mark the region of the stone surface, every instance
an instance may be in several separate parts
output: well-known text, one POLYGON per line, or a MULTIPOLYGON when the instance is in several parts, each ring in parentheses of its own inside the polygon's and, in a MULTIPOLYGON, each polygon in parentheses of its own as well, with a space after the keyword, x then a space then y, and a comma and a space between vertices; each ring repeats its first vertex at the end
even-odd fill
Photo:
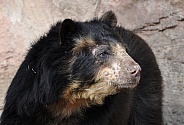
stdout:
POLYGON ((184 125, 184 0, 174 0, 170 1, 166 0, 74 0, 67 1, 65 0, 23 0, 1 0, 0 3, 0 71, 0 114, 3 106, 3 101, 6 90, 25 55, 31 43, 35 41, 38 37, 46 32, 52 24, 59 20, 62 20, 66 18, 70 18, 81 21, 88 20, 96 16, 99 16, 106 11, 113 10, 116 14, 118 18, 118 24, 128 29, 132 30, 148 42, 155 54, 163 76, 164 88, 164 102, 163 106, 164 114, 164 125, 184 125))

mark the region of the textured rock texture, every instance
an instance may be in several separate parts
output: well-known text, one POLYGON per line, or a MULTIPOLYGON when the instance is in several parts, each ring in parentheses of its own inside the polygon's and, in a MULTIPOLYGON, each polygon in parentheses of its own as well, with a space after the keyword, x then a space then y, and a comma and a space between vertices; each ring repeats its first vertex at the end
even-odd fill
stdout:
POLYGON ((108 10, 112 10, 117 14, 119 25, 121 25, 128 29, 132 30, 148 42, 155 54, 163 75, 164 87, 164 125, 184 125, 184 1, 182 0, 69 0, 21 0, 1 0, 0 3, 0 113, 2 108, 4 96, 8 86, 12 79, 17 69, 24 57, 31 43, 35 41, 38 37, 46 32, 50 26, 52 24, 59 20, 62 20, 66 18, 70 18, 83 21, 91 19, 95 16, 99 16, 104 12, 108 10))

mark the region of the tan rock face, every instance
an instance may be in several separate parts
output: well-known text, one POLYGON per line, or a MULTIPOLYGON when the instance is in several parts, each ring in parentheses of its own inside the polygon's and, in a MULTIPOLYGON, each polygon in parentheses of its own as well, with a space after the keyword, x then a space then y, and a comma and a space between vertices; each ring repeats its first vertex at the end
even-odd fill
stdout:
POLYGON ((140 36, 148 42, 155 54, 163 75, 164 85, 164 117, 165 121, 168 125, 179 124, 184 124, 184 58, 184 0, 174 0, 170 1, 166 0, 101 0, 98 1, 94 0, 77 0, 73 1, 59 0, 39 0, 41 1, 33 0, 1 0, 0 3, 0 113, 2 108, 4 96, 8 86, 10 83, 12 78, 26 54, 31 42, 33 42, 48 30, 51 24, 55 23, 56 21, 65 19, 66 18, 70 18, 82 21, 91 19, 95 16, 100 16, 104 11, 113 10, 116 14, 118 18, 118 24, 128 29, 133 30, 140 36))

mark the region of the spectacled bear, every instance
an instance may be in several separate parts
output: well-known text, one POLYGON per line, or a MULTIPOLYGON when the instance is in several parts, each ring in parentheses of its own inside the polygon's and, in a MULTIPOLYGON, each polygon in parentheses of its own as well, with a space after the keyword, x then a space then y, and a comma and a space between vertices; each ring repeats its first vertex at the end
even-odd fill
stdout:
POLYGON ((66 18, 63 22, 59 22, 52 26, 48 33, 41 37, 37 42, 33 44, 23 62, 17 72, 7 92, 4 109, 1 118, 1 125, 162 125, 162 78, 154 55, 152 51, 145 41, 133 33, 117 25, 117 19, 115 15, 112 11, 108 11, 99 18, 95 18, 89 21, 83 22, 74 21, 66 18))

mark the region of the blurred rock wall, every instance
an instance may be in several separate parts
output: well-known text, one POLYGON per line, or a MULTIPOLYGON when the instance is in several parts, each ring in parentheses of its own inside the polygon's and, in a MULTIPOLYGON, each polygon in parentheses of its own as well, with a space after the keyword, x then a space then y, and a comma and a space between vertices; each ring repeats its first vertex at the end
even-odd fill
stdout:
POLYGON ((118 24, 128 29, 132 30, 148 42, 155 54, 163 76, 164 84, 164 125, 184 125, 184 1, 182 0, 67 0, 1 0, 0 2, 0 113, 2 108, 4 96, 8 86, 25 55, 32 41, 33 42, 48 30, 51 24, 55 23, 56 21, 65 19, 66 18, 70 18, 81 21, 88 20, 94 17, 98 17, 106 11, 113 10, 116 14, 118 18, 118 24))

